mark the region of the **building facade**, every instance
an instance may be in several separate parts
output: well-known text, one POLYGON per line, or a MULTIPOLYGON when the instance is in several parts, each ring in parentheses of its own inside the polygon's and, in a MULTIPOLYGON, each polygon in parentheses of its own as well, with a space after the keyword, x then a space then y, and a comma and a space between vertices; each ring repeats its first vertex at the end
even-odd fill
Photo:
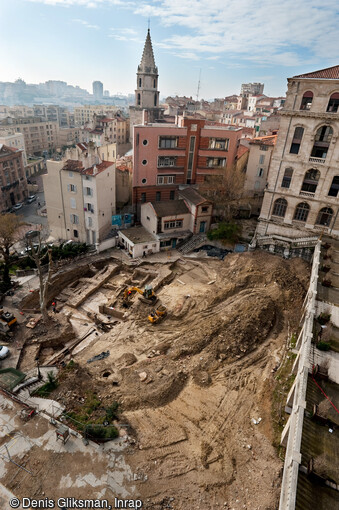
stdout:
POLYGON ((58 147, 58 134, 59 126, 57 122, 47 122, 35 117, 28 117, 26 118, 21 118, 15 119, 11 118, 7 118, 0 122, 0 131, 7 134, 23 133, 24 137, 26 152, 27 156, 31 155, 35 155, 39 156, 48 151, 52 152, 58 147))
POLYGON ((94 99, 99 100, 103 98, 103 83, 99 81, 94 81, 92 85, 93 89, 93 93, 94 99))
POLYGON ((176 124, 159 123, 148 125, 135 126, 134 130, 133 169, 133 202, 136 206, 137 214, 141 203, 174 199, 179 186, 198 185, 206 182, 209 176, 223 175, 226 170, 233 168, 236 158, 238 143, 242 133, 240 128, 218 125, 209 125, 205 120, 181 117, 176 124))
POLYGON ((22 151, 14 148, 3 145, 0 145, 0 208, 1 212, 5 212, 17 203, 24 201, 28 197, 27 184, 22 157, 22 151))
POLYGON ((339 172, 338 168, 339 150, 339 65, 334 67, 294 77, 288 79, 288 91, 284 108, 280 111, 281 119, 277 142, 269 171, 268 186, 265 193, 256 235, 258 242, 268 236, 277 235, 290 239, 314 236, 324 233, 334 236, 339 236, 338 198, 339 188, 339 172))

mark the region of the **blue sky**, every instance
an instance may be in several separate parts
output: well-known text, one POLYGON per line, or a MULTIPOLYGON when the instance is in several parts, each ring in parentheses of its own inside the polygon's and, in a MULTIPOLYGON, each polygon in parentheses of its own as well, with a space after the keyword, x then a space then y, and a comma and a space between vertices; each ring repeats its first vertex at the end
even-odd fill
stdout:
POLYGON ((0 0, 0 52, 1 56, 0 81, 13 81, 20 77, 28 83, 37 83, 52 79, 63 80, 91 91, 93 80, 100 80, 111 93, 133 93, 136 81, 135 72, 141 57, 149 16, 151 21, 151 33, 156 62, 159 69, 159 87, 161 95, 196 95, 199 73, 201 68, 200 98, 220 97, 239 92, 241 82, 264 81, 266 95, 285 95, 287 77, 339 64, 338 0, 332 0, 234 0, 27 0, 0 0))

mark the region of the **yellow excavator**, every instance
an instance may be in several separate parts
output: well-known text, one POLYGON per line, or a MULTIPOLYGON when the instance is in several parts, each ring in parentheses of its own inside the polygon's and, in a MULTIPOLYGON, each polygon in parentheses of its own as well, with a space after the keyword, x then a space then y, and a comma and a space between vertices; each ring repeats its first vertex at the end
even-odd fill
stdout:
POLYGON ((157 300, 157 297, 154 292, 151 286, 150 285, 146 285, 144 290, 141 289, 137 287, 134 287, 126 288, 123 294, 123 305, 126 309, 131 303, 131 299, 134 293, 136 292, 142 295, 138 298, 142 301, 148 304, 155 304, 157 300))
POLYGON ((148 316, 148 320, 153 324, 157 323, 163 319, 164 319, 167 314, 167 310, 165 306, 164 305, 160 305, 157 309, 153 310, 148 316))

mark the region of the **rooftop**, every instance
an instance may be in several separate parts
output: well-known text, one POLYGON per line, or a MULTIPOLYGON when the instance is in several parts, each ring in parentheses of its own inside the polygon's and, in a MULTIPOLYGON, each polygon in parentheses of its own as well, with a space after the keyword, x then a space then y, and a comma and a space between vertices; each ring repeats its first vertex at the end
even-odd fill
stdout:
POLYGON ((162 217, 171 216, 181 214, 186 214, 190 212, 188 208, 183 200, 168 200, 170 201, 151 202, 157 216, 162 217))
POLYGON ((187 187, 187 188, 180 190, 179 189, 179 194, 182 198, 187 200, 195 205, 198 205, 205 202, 210 202, 207 200, 198 193, 195 189, 191 187, 187 187))
POLYGON ((277 136, 278 135, 272 135, 268 136, 258 137, 252 140, 248 143, 253 144, 266 145, 273 146, 276 144, 277 136))
POLYGON ((133 227, 126 229, 121 229, 120 232, 132 242, 132 243, 137 244, 148 242, 157 241, 157 239, 143 227, 141 226, 136 226, 138 227, 133 227))
POLYGON ((299 75, 293 76, 293 78, 305 78, 326 79, 331 79, 338 80, 339 78, 339 65, 335 66, 316 71, 299 75))

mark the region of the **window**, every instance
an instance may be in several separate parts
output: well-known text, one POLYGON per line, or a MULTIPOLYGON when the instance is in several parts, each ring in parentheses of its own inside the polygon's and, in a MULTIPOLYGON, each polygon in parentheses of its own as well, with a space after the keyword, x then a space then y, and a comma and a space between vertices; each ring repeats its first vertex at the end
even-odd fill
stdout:
POLYGON ((307 203, 303 202, 298 204, 295 210, 294 217, 293 219, 297 221, 306 222, 307 218, 309 213, 310 207, 307 203))
POLYGON ((291 183, 293 172, 293 168, 289 168, 291 167, 285 169, 284 175, 282 180, 281 187, 285 188, 289 188, 291 183))
POLYGON ((70 198, 70 206, 72 209, 76 209, 76 200, 74 198, 70 198))
POLYGON ((175 192, 176 191, 172 190, 170 192, 170 200, 174 200, 175 198, 175 192))
POLYGON ((85 195, 88 196, 93 196, 93 190, 91 188, 87 187, 85 188, 84 189, 85 195))
POLYGON ((318 129, 316 133, 315 140, 311 154, 311 157, 320 158, 325 159, 327 155, 328 149, 332 138, 333 132, 332 128, 329 126, 323 126, 318 129))
POLYGON ((164 224, 164 229, 182 228, 183 224, 183 220, 173 220, 171 221, 165 221, 164 224))
POLYGON ((141 193, 141 203, 145 203, 146 201, 146 193, 141 193))
POLYGON ((189 153, 187 169, 186 183, 189 184, 191 183, 193 167, 194 154, 196 137, 191 135, 190 139, 189 148, 189 153))
POLYGON ((137 105, 140 106, 141 102, 141 97, 139 93, 137 95, 137 105))
POLYGON ((145 147, 146 146, 148 145, 148 140, 146 139, 144 139, 142 143, 145 147))
POLYGON ((142 184, 146 184, 147 183, 147 179, 145 178, 144 177, 141 181, 142 184))
POLYGON ((73 224, 77 224, 79 223, 79 219, 77 215, 73 214, 70 215, 71 223, 73 224))
POLYGON ((157 191, 156 194, 156 201, 160 201, 161 199, 161 192, 157 191))
POLYGON ((272 215, 282 217, 284 217, 286 212, 287 206, 287 202, 285 199, 279 198, 281 199, 277 199, 274 204, 272 215))
POLYGON ((157 184, 163 185, 168 184, 173 184, 175 180, 175 176, 157 176, 157 184))
POLYGON ((299 152, 300 147, 304 131, 304 128, 300 127, 296 127, 294 133, 291 145, 290 152, 290 153, 294 154, 298 154, 299 152))
POLYGON ((227 151, 229 146, 229 139, 225 138, 209 138, 209 149, 219 150, 223 150, 227 151))
POLYGON ((302 186, 301 191, 302 191, 310 193, 315 193, 318 183, 320 176, 320 172, 315 169, 311 169, 306 172, 302 186))
POLYGON ((142 159, 142 164, 143 166, 147 165, 147 161, 145 158, 143 161, 142 159))
POLYGON ((259 163, 260 165, 264 164, 265 156, 266 155, 260 155, 259 159, 259 163))
POLYGON ((208 210, 208 206, 202 206, 202 212, 207 212, 208 210))
POLYGON ((259 168, 257 174, 258 177, 262 177, 264 172, 264 169, 263 168, 259 168))
POLYGON ((163 136, 159 136, 159 148, 176 148, 178 143, 178 137, 176 136, 166 136, 168 137, 163 136))
POLYGON ((153 82, 153 88, 156 88, 156 79, 154 79, 153 82))
POLYGON ((300 108, 300 110, 310 110, 313 98, 313 93, 310 91, 308 91, 304 93, 301 103, 300 108))
POLYGON ((142 85, 142 81, 140 77, 139 79, 139 87, 143 86, 142 85))
POLYGON ((78 230, 73 230, 73 234, 74 238, 78 238, 78 230))
POLYGON ((154 96, 154 105, 156 108, 157 104, 157 93, 155 93, 154 96))
POLYGON ((332 112, 334 113, 338 111, 339 103, 339 93, 335 93, 331 95, 328 105, 327 110, 327 112, 332 112))
POLYGON ((266 145, 260 145, 260 151, 268 151, 268 146, 266 145))
POLYGON ((92 227, 93 223, 93 221, 91 217, 90 217, 86 220, 88 220, 88 227, 92 227))
POLYGON ((73 178, 73 172, 71 171, 69 171, 68 174, 70 178, 73 178))
POLYGON ((68 184, 67 187, 68 191, 75 193, 77 192, 77 186, 73 184, 68 184))
POLYGON ((331 186, 329 190, 328 195, 329 196, 337 197, 338 196, 339 186, 339 176, 334 176, 331 186))
POLYGON ((226 165, 226 158, 207 158, 207 167, 212 168, 225 167, 226 165))
POLYGON ((327 226, 328 227, 330 225, 332 217, 333 217, 333 210, 330 208, 322 208, 319 212, 317 217, 316 224, 319 225, 327 226))
POLYGON ((163 156, 159 156, 158 159, 158 167, 163 167, 176 166, 176 162, 177 158, 172 156, 167 156, 169 157, 163 156))
POLYGON ((93 204, 89 203, 87 203, 85 208, 86 208, 88 212, 94 213, 94 211, 93 204))

